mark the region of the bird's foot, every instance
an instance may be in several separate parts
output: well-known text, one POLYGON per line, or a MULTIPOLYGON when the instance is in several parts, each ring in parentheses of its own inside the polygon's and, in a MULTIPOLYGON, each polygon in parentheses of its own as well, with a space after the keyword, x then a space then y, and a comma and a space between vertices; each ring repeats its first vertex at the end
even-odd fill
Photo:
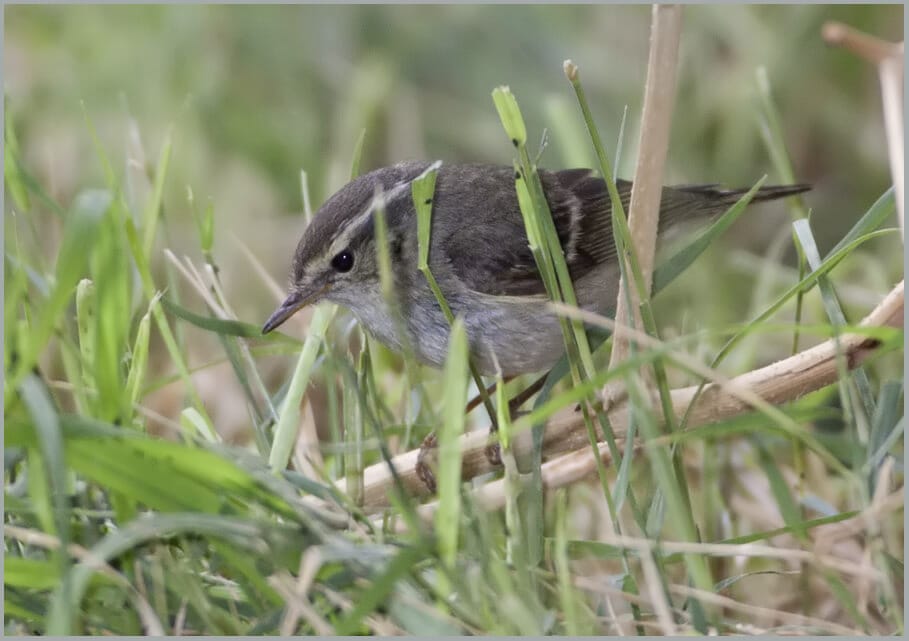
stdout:
MULTIPOLYGON (((437 455, 438 443, 435 433, 431 433, 422 441, 417 457, 417 461, 415 465, 415 472, 430 493, 435 493, 437 489, 435 474, 437 467, 438 459, 437 455)), ((491 466, 498 467, 502 465, 501 450, 498 442, 490 442, 485 449, 485 455, 491 466)), ((490 437, 495 438, 496 429, 490 428, 490 437)))
POLYGON ((490 427, 490 436, 491 442, 488 443, 485 449, 485 457, 492 467, 498 467, 502 465, 501 448, 497 440, 493 440, 497 431, 494 427, 490 427))
MULTIPOLYGON (((420 446, 415 467, 415 471, 419 479, 423 482, 429 493, 435 493, 437 489, 435 473, 438 461, 437 451, 438 447, 438 441, 434 431, 424 439, 420 446)), ((519 407, 539 391, 542 387, 546 377, 543 376, 509 401, 509 415, 514 419, 520 414, 519 407)), ((484 451, 487 460, 492 467, 497 468, 502 466, 501 447, 497 438, 497 427, 494 423, 490 428, 490 440, 484 451)), ((467 412, 480 402, 475 398, 467 407, 467 412)))
POLYGON ((434 494, 437 488, 434 470, 437 466, 437 447, 438 443, 436 435, 433 431, 422 441, 415 466, 415 471, 417 475, 424 484, 429 492, 434 494))

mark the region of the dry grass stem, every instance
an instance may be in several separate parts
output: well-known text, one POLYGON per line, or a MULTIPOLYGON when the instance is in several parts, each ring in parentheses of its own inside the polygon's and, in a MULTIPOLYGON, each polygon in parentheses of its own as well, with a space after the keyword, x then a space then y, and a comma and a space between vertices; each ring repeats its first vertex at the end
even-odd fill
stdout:
POLYGON ((827 22, 822 29, 823 39, 830 44, 846 48, 877 67, 881 86, 882 102, 889 160, 896 199, 899 225, 904 238, 904 178, 905 174, 904 145, 903 93, 904 71, 904 42, 894 43, 888 42, 862 32, 838 22, 827 22))
MULTIPOLYGON (((670 127, 676 88, 676 76, 681 28, 682 8, 678 5, 653 5, 651 38, 642 114, 639 148, 631 195, 628 221, 633 249, 643 276, 645 291, 649 294, 653 269, 665 162, 668 151, 670 127)), ((638 309, 640 302, 635 288, 629 286, 626 278, 621 280, 618 294, 615 319, 628 318, 627 297, 631 299, 635 327, 642 327, 638 309)), ((614 339, 610 368, 627 358, 629 352, 628 337, 618 332, 614 339)))
POLYGON ((677 595, 688 598, 696 598, 700 601, 743 613, 754 619, 761 617, 767 617, 777 620, 782 624, 803 627, 812 627, 829 634, 841 636, 857 636, 863 634, 861 630, 844 626, 828 620, 785 611, 742 603, 729 597, 681 585, 675 584, 670 586, 670 590, 677 595))
MULTIPOLYGON (((693 386, 671 390, 672 410, 679 419, 688 412, 687 428, 691 428, 729 418, 751 410, 755 406, 764 407, 788 402, 833 383, 837 378, 837 348, 841 350, 850 368, 855 368, 878 347, 877 342, 863 335, 855 334, 826 341, 788 358, 728 380, 697 362, 689 359, 689 364, 712 381, 698 398, 695 407, 688 409, 699 387, 693 386)), ((550 459, 542 467, 544 489, 551 489, 573 483, 595 471, 595 460, 590 450, 584 425, 579 413, 570 407, 555 414, 545 426, 543 446, 544 456, 550 459)), ((463 454, 462 477, 466 480, 495 470, 486 458, 487 433, 473 430, 461 437, 461 449, 463 454)), ((368 466, 364 472, 364 508, 371 512, 388 505, 387 493, 392 488, 392 476, 385 462, 368 466)), ((865 327, 902 326, 904 295, 902 280, 860 324, 865 327)), ((429 492, 414 470, 419 450, 413 450, 394 457, 392 461, 406 491, 416 496, 426 496, 429 492)), ((504 505, 504 485, 501 479, 474 489, 474 497, 485 509, 498 509, 504 505)), ((621 401, 608 411, 613 426, 627 423, 629 408, 627 401, 621 401)), ((609 325, 614 322, 573 309, 586 320, 609 325)), ((420 506, 420 515, 430 519, 435 509, 435 502, 420 506)), ((604 461, 610 460, 608 448, 602 443, 599 454, 604 461)), ((658 345, 655 339, 636 333, 637 340, 658 345)), ((684 356, 672 355, 680 361, 686 360, 684 356)), ((342 480, 338 485, 342 492, 345 486, 342 480)), ((516 451, 523 441, 515 441, 516 451)))
POLYGON ((296 630, 300 618, 304 619, 312 627, 316 634, 323 636, 329 636, 333 634, 334 629, 315 609, 307 596, 313 583, 315 577, 322 564, 322 559, 318 548, 309 548, 301 557, 297 581, 295 583, 289 574, 285 574, 269 577, 268 582, 279 592, 286 603, 286 609, 280 626, 281 636, 291 636, 296 630))
MULTIPOLYGON (((66 547, 69 555, 80 562, 106 576, 129 593, 135 603, 137 612, 147 635, 152 636, 165 636, 165 632, 154 610, 143 594, 125 576, 89 550, 80 545, 71 543, 66 547)), ((25 544, 50 550, 56 550, 60 548, 60 541, 58 537, 41 532, 5 523, 3 529, 3 535, 17 540, 25 544)))

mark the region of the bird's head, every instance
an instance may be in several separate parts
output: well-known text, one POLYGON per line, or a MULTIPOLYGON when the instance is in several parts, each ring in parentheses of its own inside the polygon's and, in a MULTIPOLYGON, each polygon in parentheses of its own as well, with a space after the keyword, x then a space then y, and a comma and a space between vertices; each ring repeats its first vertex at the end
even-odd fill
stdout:
POLYGON ((389 233, 389 244, 394 246, 406 225, 411 225, 415 233, 416 225, 411 219, 414 211, 411 195, 411 183, 431 168, 437 167, 438 163, 409 162, 379 169, 359 177, 349 183, 327 200, 304 231, 293 257, 290 293, 264 324, 263 334, 274 330, 304 306, 324 300, 340 303, 356 311, 363 305, 368 305, 379 291, 379 269, 375 248, 374 214, 378 208, 384 206, 389 233))

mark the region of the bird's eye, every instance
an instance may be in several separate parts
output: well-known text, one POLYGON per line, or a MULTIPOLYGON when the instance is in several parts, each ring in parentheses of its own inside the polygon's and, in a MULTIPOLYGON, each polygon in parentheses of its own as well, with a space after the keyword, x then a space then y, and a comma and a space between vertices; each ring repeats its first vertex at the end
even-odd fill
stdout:
POLYGON ((343 250, 332 258, 331 263, 332 267, 337 271, 343 273, 350 271, 352 269, 354 262, 354 255, 348 250, 343 250))

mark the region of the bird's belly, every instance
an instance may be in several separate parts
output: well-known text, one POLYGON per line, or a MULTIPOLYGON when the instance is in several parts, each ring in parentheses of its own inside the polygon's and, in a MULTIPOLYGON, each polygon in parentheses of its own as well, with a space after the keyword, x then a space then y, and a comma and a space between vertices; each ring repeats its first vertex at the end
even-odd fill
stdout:
MULTIPOLYGON (((495 297, 471 293, 463 296, 451 296, 448 300, 454 314, 463 318, 468 337, 471 358, 481 375, 492 376, 500 372, 506 377, 545 370, 554 365, 565 351, 559 318, 547 309, 544 299, 527 300, 520 297, 495 297)), ((374 304, 354 312, 360 321, 376 338, 396 351, 402 351, 408 343, 418 361, 441 368, 447 356, 450 326, 438 305, 426 306, 404 305, 404 324, 392 323, 383 303, 374 304), (402 335, 405 326, 407 337, 402 335)), ((575 285, 583 308, 600 313, 608 313, 615 299, 615 293, 610 291, 594 296, 584 295, 601 288, 591 287, 583 279, 575 285)))
MULTIPOLYGON (((493 376, 500 372, 505 377, 541 371, 552 367, 564 353, 564 344, 559 318, 547 309, 544 299, 530 301, 515 297, 506 298, 471 295, 468 303, 462 304, 456 300, 452 302, 453 312, 463 318, 468 337, 472 361, 482 375, 493 376)), ((416 345, 416 352, 420 359, 440 367, 447 356, 448 344, 447 323, 439 310, 436 322, 443 322, 446 332, 413 332, 413 335, 421 336, 425 339, 416 345), (435 340, 425 340, 428 335, 436 336, 435 340)), ((592 305, 584 306, 601 312, 592 305)))
POLYGON ((544 309, 545 303, 495 299, 475 301, 464 317, 471 348, 471 356, 479 371, 485 375, 494 375, 499 371, 506 377, 543 370, 553 365, 563 353, 563 342, 558 317, 544 309))
MULTIPOLYGON (((471 356, 481 373, 492 376, 500 370, 504 376, 518 375, 545 370, 553 366, 564 353, 564 341, 559 317, 547 308, 546 299, 527 300, 520 297, 471 296, 464 315, 471 347, 471 356)), ((575 283, 575 291, 581 307, 589 311, 612 316, 618 281, 608 268, 595 271, 575 283)))

